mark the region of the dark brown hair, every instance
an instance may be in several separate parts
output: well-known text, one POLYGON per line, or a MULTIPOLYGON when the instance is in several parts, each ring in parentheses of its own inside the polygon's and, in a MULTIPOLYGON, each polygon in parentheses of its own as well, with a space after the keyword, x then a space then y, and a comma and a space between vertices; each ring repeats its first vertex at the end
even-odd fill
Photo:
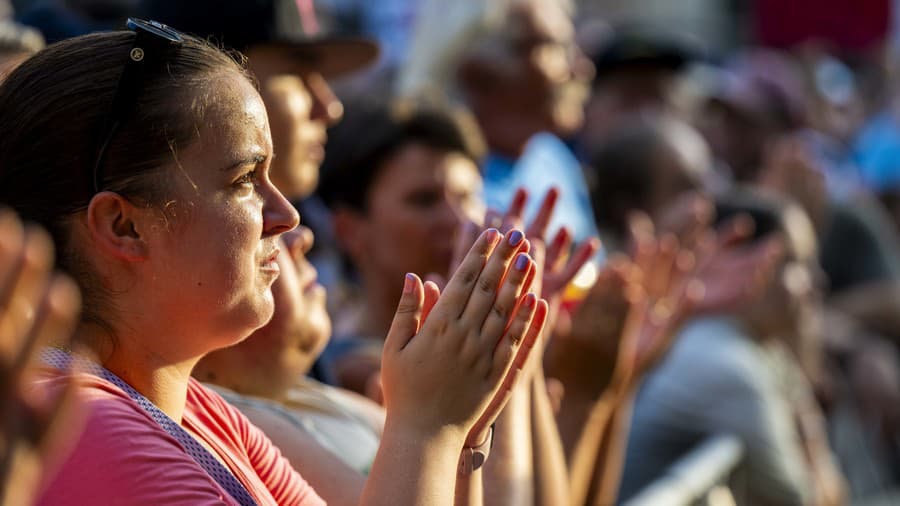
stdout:
MULTIPOLYGON (((58 264, 73 275, 81 286, 85 303, 84 319, 102 323, 97 307, 110 300, 85 268, 85 264, 69 246, 69 218, 86 208, 94 194, 93 167, 103 129, 123 69, 135 37, 134 32, 108 32, 81 36, 56 43, 37 53, 14 70, 0 85, 0 204, 14 208, 25 220, 38 223, 49 230, 56 244, 58 264)), ((148 205, 161 204, 166 178, 159 168, 170 163, 177 152, 189 146, 196 137, 204 110, 214 98, 213 80, 229 72, 245 73, 244 68, 235 58, 198 39, 186 36, 182 46, 168 48, 162 64, 148 67, 143 74, 138 98, 110 141, 103 162, 101 187, 116 192, 133 201, 148 205)))
POLYGON ((466 111, 452 108, 440 102, 404 101, 385 103, 370 101, 359 101, 349 104, 344 119, 330 131, 319 186, 316 192, 331 209, 347 208, 363 213, 368 212, 369 190, 387 161, 408 145, 419 144, 435 150, 460 153, 478 165, 484 153, 483 141, 475 121, 466 111))

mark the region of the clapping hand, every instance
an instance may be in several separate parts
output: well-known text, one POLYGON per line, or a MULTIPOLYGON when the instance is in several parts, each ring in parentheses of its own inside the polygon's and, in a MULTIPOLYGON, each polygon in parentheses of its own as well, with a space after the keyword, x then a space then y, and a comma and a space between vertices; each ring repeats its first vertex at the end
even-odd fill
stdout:
POLYGON ((27 373, 38 349, 52 340, 66 342, 74 326, 80 306, 79 291, 69 279, 52 271, 53 259, 52 243, 46 233, 36 228, 24 227, 11 211, 0 211, 0 390, 0 422, 2 429, 0 436, 0 484, 3 491, 0 504, 7 505, 31 504, 41 478, 45 459, 64 429, 72 436, 71 417, 74 383, 61 395, 53 399, 46 399, 27 388, 27 373))
POLYGON ((529 246, 521 231, 513 230, 505 235, 492 228, 480 235, 463 259, 442 292, 434 282, 423 283, 413 274, 408 275, 397 311, 384 348, 382 378, 388 423, 400 423, 408 434, 425 435, 449 428, 460 429, 468 446, 476 446, 485 438, 487 429, 502 409, 517 378, 543 328, 548 305, 529 291, 535 265, 527 253, 529 246))
MULTIPOLYGON (((559 189, 552 188, 547 191, 535 217, 525 230, 525 235, 530 244, 530 252, 535 261, 535 280, 532 290, 541 297, 548 301, 549 308, 547 328, 553 329, 558 313, 561 296, 565 288, 572 280, 583 266, 596 254, 600 246, 599 238, 592 238, 583 242, 573 251, 573 236, 567 228, 561 226, 547 247, 546 242, 547 229, 554 213, 559 196, 559 189)), ((502 214, 494 210, 489 210, 484 221, 485 226, 494 226, 504 233, 513 229, 522 229, 524 222, 524 210, 529 198, 527 191, 520 187, 515 193, 509 208, 502 214)), ((472 222, 467 222, 458 234, 451 267, 451 271, 459 265, 463 256, 479 234, 481 226, 472 222)), ((444 282, 438 275, 430 274, 425 278, 441 287, 444 282)))
POLYGON ((744 218, 733 220, 714 233, 707 225, 689 245, 681 244, 673 234, 658 234, 649 218, 642 213, 635 213, 630 222, 631 254, 614 258, 599 276, 597 282, 574 314, 569 339, 575 341, 581 367, 569 367, 582 372, 583 382, 603 369, 608 375, 608 383, 614 392, 627 392, 634 388, 645 374, 664 356, 679 328, 687 319, 701 314, 731 311, 758 295, 769 277, 783 248, 778 239, 772 239, 747 247, 739 243, 750 234, 753 225, 744 218))

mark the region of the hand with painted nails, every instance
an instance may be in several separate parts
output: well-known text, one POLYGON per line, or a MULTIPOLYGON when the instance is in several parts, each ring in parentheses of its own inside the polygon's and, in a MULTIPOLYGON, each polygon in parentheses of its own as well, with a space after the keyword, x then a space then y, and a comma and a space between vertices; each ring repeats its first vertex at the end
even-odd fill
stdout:
MULTIPOLYGON (((599 238, 591 238, 581 243, 573 250, 573 235, 566 227, 561 227, 545 249, 546 253, 541 266, 541 295, 552 303, 557 302, 565 288, 572 280, 583 266, 596 254, 600 247, 599 238)), ((526 236, 533 245, 539 241, 543 243, 559 197, 559 190, 555 187, 547 191, 535 217, 526 230, 526 236)), ((518 213, 518 217, 507 217, 504 221, 521 221, 521 210, 527 200, 527 193, 521 188, 517 193, 517 199, 521 193, 524 203, 518 208, 512 207, 508 214, 518 213)))
POLYGON ((489 425, 500 411, 543 326, 546 315, 546 303, 529 292, 529 273, 533 271, 533 261, 523 252, 529 247, 521 232, 514 230, 504 236, 494 229, 488 229, 477 239, 442 292, 431 282, 423 284, 414 274, 407 275, 402 296, 384 348, 382 378, 388 424, 399 424, 410 434, 425 435, 449 428, 459 429, 471 447, 483 441, 489 425))
POLYGON ((61 275, 53 273, 53 246, 47 234, 36 228, 23 226, 11 211, 0 211, 0 389, 0 459, 1 505, 31 504, 42 476, 46 457, 61 437, 75 437, 70 421, 74 394, 72 388, 53 400, 46 399, 27 388, 29 366, 36 360, 36 351, 52 340, 65 342, 73 329, 80 306, 79 292, 73 282, 61 275))
MULTIPOLYGON (((549 302, 553 314, 564 289, 574 278, 582 267, 596 254, 600 247, 599 238, 591 238, 581 243, 573 250, 573 235, 566 227, 560 227, 547 247, 545 237, 559 198, 559 190, 554 187, 547 191, 535 217, 525 230, 525 236, 532 245, 532 255, 537 261, 537 244, 541 245, 542 257, 537 270, 541 275, 536 281, 535 291, 549 302)), ((503 215, 494 210, 489 210, 485 219, 486 226, 496 226, 503 232, 521 228, 524 222, 524 211, 529 197, 526 189, 518 188, 509 207, 503 215)), ((456 268, 467 250, 477 237, 479 229, 477 224, 469 222, 461 228, 454 252, 454 260, 451 267, 456 268)), ((429 275, 430 279, 440 284, 440 279, 429 275)))

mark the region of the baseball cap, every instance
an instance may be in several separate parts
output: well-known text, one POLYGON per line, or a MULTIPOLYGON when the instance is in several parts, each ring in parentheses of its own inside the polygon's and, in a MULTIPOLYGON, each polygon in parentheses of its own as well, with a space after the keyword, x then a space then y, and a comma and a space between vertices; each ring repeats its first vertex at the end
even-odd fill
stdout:
POLYGON ((677 35, 647 28, 630 26, 615 29, 605 44, 601 44, 591 56, 598 79, 617 70, 638 67, 653 67, 677 72, 689 63, 704 58, 698 45, 683 35, 677 35))
POLYGON ((311 0, 142 0, 139 6, 140 16, 167 24, 183 32, 203 38, 226 47, 244 51, 254 46, 264 46, 276 48, 296 59, 298 64, 315 69, 325 77, 332 77, 362 68, 375 60, 378 55, 378 45, 372 40, 364 37, 330 36, 320 32, 311 0))
POLYGON ((792 128, 800 125, 804 122, 806 103, 803 76, 798 67, 788 56, 777 51, 759 48, 751 48, 739 53, 731 58, 718 73, 708 98, 713 101, 727 106, 751 119, 759 121, 774 121, 792 128))

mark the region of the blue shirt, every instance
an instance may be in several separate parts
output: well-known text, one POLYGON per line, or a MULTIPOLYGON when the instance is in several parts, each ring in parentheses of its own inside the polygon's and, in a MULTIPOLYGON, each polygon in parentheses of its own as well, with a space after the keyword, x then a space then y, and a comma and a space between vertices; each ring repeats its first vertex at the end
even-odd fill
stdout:
POLYGON ((548 237, 552 237, 560 226, 565 224, 578 242, 598 235, 586 182, 581 165, 572 152, 560 139, 550 133, 541 133, 532 137, 519 160, 513 160, 494 153, 489 154, 484 163, 484 200, 488 207, 502 212, 507 209, 517 188, 524 187, 529 193, 530 197, 525 210, 526 222, 534 217, 546 192, 553 186, 559 187, 560 195, 555 212, 548 229, 548 237))

